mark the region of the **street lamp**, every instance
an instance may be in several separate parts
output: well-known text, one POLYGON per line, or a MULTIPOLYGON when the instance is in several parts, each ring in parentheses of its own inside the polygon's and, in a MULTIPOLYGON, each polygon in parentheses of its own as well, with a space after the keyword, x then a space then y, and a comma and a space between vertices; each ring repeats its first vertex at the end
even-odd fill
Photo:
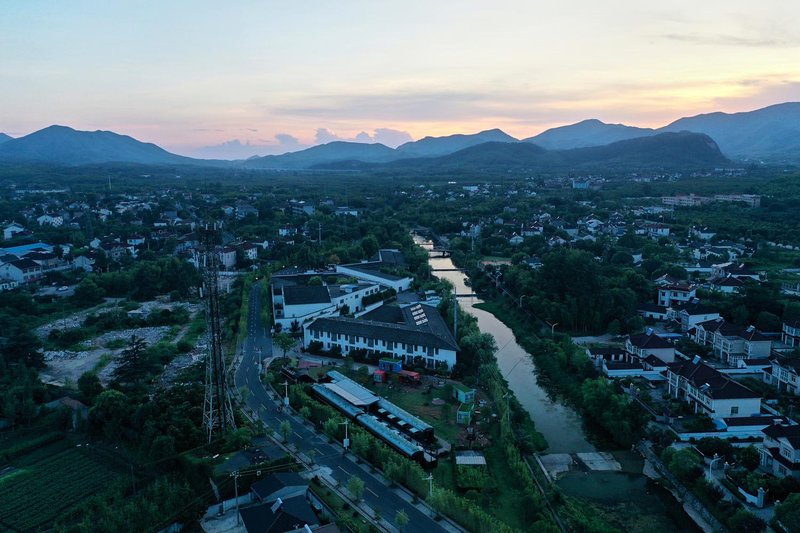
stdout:
POLYGON ((338 425, 344 425, 345 427, 345 437, 343 443, 343 447, 345 451, 346 452, 349 447, 349 438, 348 431, 349 421, 346 420, 338 425))
POLYGON ((529 297, 529 295, 528 295, 522 294, 524 295, 520 295, 518 306, 520 309, 522 306, 522 302, 525 297, 529 297))
POLYGON ((546 321, 545 321, 547 324, 551 326, 551 336, 554 336, 554 328, 560 323, 552 323, 552 324, 546 321))

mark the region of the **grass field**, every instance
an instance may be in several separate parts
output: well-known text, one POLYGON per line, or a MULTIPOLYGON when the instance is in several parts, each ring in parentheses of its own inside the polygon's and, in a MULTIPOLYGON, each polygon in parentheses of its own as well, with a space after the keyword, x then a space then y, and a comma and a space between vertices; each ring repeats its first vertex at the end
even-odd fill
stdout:
POLYGON ((122 474, 116 467, 90 448, 79 448, 66 440, 59 440, 19 456, 8 463, 14 470, 0 477, 0 530, 35 531, 45 529, 65 511, 87 497, 106 487, 122 474))
POLYGON ((460 429, 456 424, 456 412, 458 405, 447 402, 443 405, 432 405, 431 401, 436 397, 444 399, 444 392, 440 389, 435 389, 430 393, 426 393, 426 387, 421 385, 417 387, 403 386, 394 383, 390 389, 389 384, 370 384, 369 388, 375 391, 384 398, 428 423, 434 428, 434 433, 439 437, 449 442, 454 442, 460 429))

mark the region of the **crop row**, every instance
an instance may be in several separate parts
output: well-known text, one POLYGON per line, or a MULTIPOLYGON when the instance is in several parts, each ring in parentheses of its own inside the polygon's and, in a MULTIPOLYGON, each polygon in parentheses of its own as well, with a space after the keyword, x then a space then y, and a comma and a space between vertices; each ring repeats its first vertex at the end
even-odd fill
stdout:
POLYGON ((0 519, 12 526, 22 530, 33 530, 54 520, 66 508, 89 496, 106 485, 119 474, 75 449, 70 449, 38 462, 28 469, 26 473, 9 480, 4 486, 0 498, 0 519))

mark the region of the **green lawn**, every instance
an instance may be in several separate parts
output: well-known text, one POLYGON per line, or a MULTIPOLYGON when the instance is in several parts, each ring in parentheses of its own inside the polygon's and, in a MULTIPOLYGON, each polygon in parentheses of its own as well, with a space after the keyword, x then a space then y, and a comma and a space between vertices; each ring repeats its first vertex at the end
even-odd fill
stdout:
POLYGON ((448 401, 443 405, 432 405, 431 401, 435 398, 444 398, 444 393, 442 389, 433 389, 430 394, 426 393, 426 387, 421 385, 416 387, 407 387, 393 384, 391 388, 388 384, 368 384, 369 388, 396 405, 427 422, 433 427, 436 435, 449 442, 455 442, 460 429, 456 424, 456 411, 459 406, 448 401))

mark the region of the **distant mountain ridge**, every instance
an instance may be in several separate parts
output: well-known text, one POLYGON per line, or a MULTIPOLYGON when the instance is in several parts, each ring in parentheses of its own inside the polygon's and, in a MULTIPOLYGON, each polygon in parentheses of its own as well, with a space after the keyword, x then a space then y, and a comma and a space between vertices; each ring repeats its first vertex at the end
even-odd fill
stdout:
POLYGON ((719 112, 681 118, 657 131, 689 131, 705 133, 713 138, 719 145, 723 153, 732 158, 744 160, 756 160, 800 162, 800 102, 790 102, 774 105, 753 111, 736 113, 725 113, 719 112))
POLYGON ((499 129, 492 129, 473 134, 457 134, 441 137, 432 137, 428 136, 416 141, 407 142, 396 149, 400 153, 408 157, 427 157, 444 155, 486 142, 519 142, 518 140, 499 129))
POLYGON ((648 128, 641 128, 617 124, 608 124, 596 119, 588 119, 575 124, 549 129, 535 136, 523 139, 523 142, 529 142, 550 150, 562 150, 604 145, 619 141, 631 139, 655 134, 655 130, 648 128))
POLYGON ((131 137, 108 131, 96 131, 92 132, 78 131, 68 127, 54 125, 19 138, 8 140, 0 144, 0 161, 52 163, 66 165, 78 165, 120 162, 146 164, 210 164, 210 161, 202 161, 170 153, 154 144, 141 142, 131 137))
POLYGON ((731 163, 722 154, 714 140, 703 134, 682 132, 678 133, 665 133, 620 141, 602 146, 578 148, 567 150, 547 150, 531 143, 489 142, 470 147, 448 155, 432 158, 402 159, 387 163, 368 163, 354 164, 352 160, 315 166, 314 168, 332 170, 359 169, 410 171, 457 170, 467 169, 493 171, 518 170, 547 171, 581 171, 591 169, 617 169, 622 170, 708 168, 731 163))
MULTIPOLYGON (((51 126, 15 139, 0 133, 0 162, 34 162, 65 165, 79 165, 105 163, 174 164, 217 166, 237 166, 256 169, 299 170, 314 168, 362 168, 366 166, 427 158, 434 159, 459 153, 461 157, 471 154, 463 151, 489 143, 496 144, 535 146, 550 152, 609 146, 615 143, 686 131, 709 136, 725 157, 735 160, 774 163, 800 163, 800 102, 790 102, 742 113, 712 113, 683 118, 659 129, 640 128, 619 124, 609 124, 593 119, 551 129, 534 136, 519 140, 496 128, 472 134, 460 134, 438 137, 427 137, 401 145, 395 149, 379 144, 337 141, 294 152, 236 161, 221 161, 194 159, 171 153, 154 144, 141 142, 131 137, 108 131, 79 131, 63 126, 51 126)), ((529 160, 533 151, 525 148, 502 150, 494 146, 495 155, 517 153, 529 160)), ((647 144, 631 144, 628 149, 642 149, 647 144)), ((548 156, 554 165, 567 160, 548 156)), ((717 155, 706 153, 709 162, 717 155)), ((688 161, 677 153, 678 161, 688 161)), ((481 158, 489 157, 489 148, 481 158)), ((411 165, 398 163, 398 168, 411 165)), ((666 144, 662 137, 658 144, 666 144)))

